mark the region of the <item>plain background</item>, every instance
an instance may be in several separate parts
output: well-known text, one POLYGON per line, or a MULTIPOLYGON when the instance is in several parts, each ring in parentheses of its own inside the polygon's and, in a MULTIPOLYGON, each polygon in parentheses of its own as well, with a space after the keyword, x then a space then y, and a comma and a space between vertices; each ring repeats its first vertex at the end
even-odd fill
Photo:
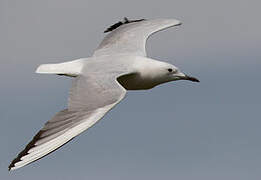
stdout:
POLYGON ((261 176, 261 117, 261 80, 261 41, 260 0, 198 0, 194 1, 184 0, 172 0, 150 1, 133 0, 129 1, 117 0, 104 1, 98 0, 44 0, 0 0, 0 92, 0 115, 1 119, 0 130, 0 179, 8 180, 49 179, 79 180, 86 179, 98 180, 103 179, 120 180, 145 179, 156 180, 160 179, 199 180, 258 180, 261 176), (184 81, 168 83, 148 91, 130 92, 122 102, 105 116, 97 125, 57 151, 39 161, 15 171, 8 172, 7 168, 10 162, 24 147, 44 124, 48 120, 58 111, 66 107, 67 96, 71 83, 70 78, 60 77, 53 75, 41 75, 33 73, 39 64, 62 62, 90 56, 104 36, 103 31, 109 26, 121 20, 125 16, 132 19, 149 18, 176 18, 183 22, 182 26, 161 32, 150 38, 147 45, 147 50, 150 57, 175 64, 183 71, 200 79, 200 84, 184 81))

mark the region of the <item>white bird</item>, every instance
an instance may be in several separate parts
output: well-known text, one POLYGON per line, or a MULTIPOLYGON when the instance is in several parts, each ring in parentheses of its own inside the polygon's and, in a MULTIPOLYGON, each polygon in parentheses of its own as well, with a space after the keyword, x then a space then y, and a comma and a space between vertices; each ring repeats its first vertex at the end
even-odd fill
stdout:
POLYGON ((44 64, 39 66, 36 71, 38 73, 55 74, 73 77, 73 81, 68 102, 68 108, 59 112, 50 120, 42 128, 25 148, 9 165, 9 170, 13 170, 22 167, 39 159, 52 152, 95 124, 111 109, 123 99, 127 90, 140 90, 149 89, 166 82, 180 80, 187 80, 199 82, 198 79, 186 75, 173 65, 146 57, 146 52, 145 47, 147 38, 152 34, 156 32, 174 26, 182 25, 180 21, 173 19, 159 19, 147 20, 143 19, 131 21, 124 17, 124 21, 115 24, 108 28, 105 32, 110 32, 103 40, 94 53, 92 57, 80 59, 68 62, 56 64, 44 64))

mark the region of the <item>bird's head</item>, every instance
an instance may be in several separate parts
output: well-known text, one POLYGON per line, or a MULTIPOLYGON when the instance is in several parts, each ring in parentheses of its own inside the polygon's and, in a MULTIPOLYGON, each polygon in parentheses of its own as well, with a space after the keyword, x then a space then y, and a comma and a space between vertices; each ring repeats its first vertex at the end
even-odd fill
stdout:
POLYGON ((197 78, 190 76, 182 72, 176 67, 175 66, 170 64, 166 64, 166 65, 160 68, 160 71, 164 72, 164 77, 165 75, 164 80, 165 78, 167 82, 170 81, 184 80, 188 80, 194 82, 200 82, 197 78))
POLYGON ((171 64, 160 61, 152 60, 148 61, 147 59, 146 66, 143 66, 142 71, 141 73, 145 80, 146 79, 152 81, 156 84, 155 85, 161 84, 167 82, 181 80, 187 80, 195 82, 200 82, 197 78, 190 76, 180 71, 179 68, 178 68, 171 64))

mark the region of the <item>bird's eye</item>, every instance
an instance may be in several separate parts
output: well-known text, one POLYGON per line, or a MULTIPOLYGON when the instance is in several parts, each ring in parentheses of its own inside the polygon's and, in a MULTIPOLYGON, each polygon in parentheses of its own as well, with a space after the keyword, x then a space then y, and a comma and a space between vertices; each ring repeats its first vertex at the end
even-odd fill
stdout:
POLYGON ((173 71, 170 67, 168 70, 168 72, 172 72, 173 71))

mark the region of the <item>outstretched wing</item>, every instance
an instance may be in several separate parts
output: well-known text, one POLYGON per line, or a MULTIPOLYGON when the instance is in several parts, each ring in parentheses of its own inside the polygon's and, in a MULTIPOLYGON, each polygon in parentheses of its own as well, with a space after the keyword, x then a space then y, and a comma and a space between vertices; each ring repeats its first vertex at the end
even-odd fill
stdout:
POLYGON ((52 152, 95 124, 99 120, 112 108, 124 98, 126 91, 116 80, 117 76, 113 75, 114 76, 106 75, 108 76, 96 75, 87 77, 80 75, 73 80, 73 86, 70 95, 68 108, 58 113, 50 120, 43 127, 35 136, 32 140, 25 148, 11 163, 9 167, 9 170, 17 169, 37 160, 52 152))
POLYGON ((119 22, 107 29, 106 32, 113 31, 105 37, 99 46, 95 51, 93 56, 97 56, 117 54, 126 54, 133 55, 146 56, 146 51, 145 47, 147 38, 152 34, 159 31, 170 27, 175 26, 181 25, 180 21, 173 19, 166 19, 140 20, 136 20, 130 21, 125 19, 125 22, 119 22))

